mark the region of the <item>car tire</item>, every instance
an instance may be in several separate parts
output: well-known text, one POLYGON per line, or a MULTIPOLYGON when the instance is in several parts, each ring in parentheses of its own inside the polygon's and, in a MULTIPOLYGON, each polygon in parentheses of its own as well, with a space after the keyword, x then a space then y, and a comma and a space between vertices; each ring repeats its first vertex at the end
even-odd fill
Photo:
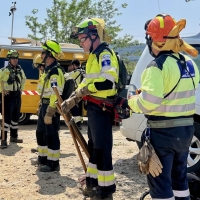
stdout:
POLYGON ((20 113, 20 115, 19 122, 17 122, 21 125, 27 124, 30 119, 31 114, 27 113, 20 113))
MULTIPOLYGON (((199 155, 194 153, 192 155, 192 149, 195 150, 199 149, 199 153, 200 151, 200 123, 196 122, 194 122, 194 127, 195 129, 194 134, 190 148, 190 154, 188 156, 188 172, 193 172, 197 175, 200 175, 200 153, 199 155)), ((142 143, 138 141, 136 141, 136 143, 139 149, 142 147, 142 143)))
POLYGON ((194 127, 195 129, 194 134, 190 148, 189 152, 190 152, 189 156, 188 157, 188 172, 193 172, 198 175, 200 175, 200 154, 195 153, 197 149, 199 149, 198 153, 199 151, 200 153, 200 123, 196 122, 194 122, 194 127), (193 150, 195 151, 193 154, 192 151, 193 150), (190 159, 192 160, 189 160, 190 159))

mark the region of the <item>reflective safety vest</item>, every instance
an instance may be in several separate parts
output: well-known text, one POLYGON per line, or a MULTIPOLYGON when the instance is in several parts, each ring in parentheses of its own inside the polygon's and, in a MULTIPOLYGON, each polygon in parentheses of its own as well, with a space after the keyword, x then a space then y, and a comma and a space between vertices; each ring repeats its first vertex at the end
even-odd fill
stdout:
MULTIPOLYGON (((0 70, 0 81, 3 81, 4 83, 4 90, 11 91, 20 91, 24 90, 26 77, 24 72, 20 65, 18 65, 17 64, 16 69, 9 63, 9 65, 1 69, 0 70)), ((2 92, 2 89, 0 85, 0 92, 2 92)))
POLYGON ((64 79, 64 75, 62 71, 62 69, 58 68, 57 67, 51 70, 51 68, 52 68, 57 65, 57 62, 54 62, 53 64, 47 67, 46 67, 44 72, 40 77, 39 82, 37 88, 37 90, 41 95, 43 87, 44 87, 44 92, 43 90, 42 98, 49 99, 50 101, 49 106, 56 108, 55 101, 56 103, 57 98, 52 88, 52 83, 57 85, 57 89, 58 89, 60 95, 62 95, 65 81, 64 79), (49 78, 48 76, 49 74, 49 78), (51 73, 48 73, 49 72, 51 73))
MULTIPOLYGON (((189 116, 195 114, 195 90, 199 83, 199 72, 197 67, 195 63, 188 56, 184 56, 186 63, 186 68, 183 69, 179 59, 178 60, 172 57, 168 54, 162 54, 149 64, 142 74, 141 79, 141 93, 136 97, 129 99, 129 105, 134 112, 139 113, 143 113, 147 115, 161 116, 170 117, 189 116)), ((173 53, 172 55, 180 58, 178 54, 173 53)))
POLYGON ((111 53, 106 50, 99 55, 99 63, 95 54, 91 53, 90 53, 86 66, 86 73, 85 77, 81 83, 82 84, 79 84, 78 88, 81 88, 87 85, 88 85, 88 89, 93 93, 92 96, 104 98, 106 98, 110 96, 114 96, 117 92, 115 84, 118 83, 118 76, 119 68, 117 59, 115 54, 114 52, 112 56, 111 53), (95 82, 103 82, 107 79, 113 83, 113 87, 112 89, 104 90, 97 90, 95 86, 95 82))

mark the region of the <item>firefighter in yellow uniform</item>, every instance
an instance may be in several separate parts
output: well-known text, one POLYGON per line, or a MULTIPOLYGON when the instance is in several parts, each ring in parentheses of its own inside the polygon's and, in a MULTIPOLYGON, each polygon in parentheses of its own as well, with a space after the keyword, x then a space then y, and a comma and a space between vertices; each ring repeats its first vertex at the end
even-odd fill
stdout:
MULTIPOLYGON (((10 128, 10 142, 21 143, 23 142, 23 140, 18 138, 18 123, 20 115, 21 103, 21 93, 25 87, 25 83, 26 77, 24 72, 20 65, 18 65, 18 61, 19 53, 15 50, 9 50, 7 54, 7 57, 9 60, 8 66, 5 67, 0 70, 0 80, 3 81, 4 85, 4 127, 5 139, 4 141, 2 140, 1 148, 6 148, 7 146, 7 133, 10 128)), ((0 88, 0 91, 2 91, 2 88, 0 88)))
POLYGON ((40 75, 44 72, 45 66, 45 64, 44 64, 40 54, 37 54, 33 59, 33 67, 38 69, 38 71, 39 69, 41 74, 40 75))
POLYGON ((88 120, 88 147, 90 155, 86 176, 86 187, 83 191, 83 194, 90 197, 95 200, 104 199, 108 200, 112 199, 112 195, 116 189, 115 180, 112 162, 112 146, 113 142, 112 133, 112 114, 109 110, 108 106, 112 101, 117 92, 115 85, 118 83, 118 73, 119 69, 117 60, 114 51, 112 55, 108 50, 102 52, 99 57, 99 61, 98 63, 96 55, 106 44, 100 41, 106 41, 110 38, 105 33, 104 27, 105 25, 104 20, 97 18, 93 18, 85 20, 75 27, 73 36, 78 39, 85 52, 90 52, 90 54, 86 66, 86 72, 85 77, 76 91, 72 94, 70 98, 64 101, 62 105, 62 110, 66 113, 85 96, 88 102, 87 108, 88 120))
POLYGON ((52 84, 56 84, 60 95, 62 95, 63 90, 65 81, 63 71, 58 66, 57 60, 63 55, 61 49, 60 45, 55 41, 51 40, 47 40, 42 46, 43 52, 42 50, 41 56, 45 64, 45 68, 44 72, 39 79, 38 90, 41 96, 41 105, 38 118, 36 134, 39 155, 38 158, 38 163, 40 166, 40 171, 45 172, 56 171, 60 170, 59 160, 60 156, 60 142, 58 133, 60 126, 60 115, 57 111, 55 103, 58 100, 52 88, 52 84))
POLYGON ((155 58, 147 67, 142 74, 141 79, 141 93, 132 97, 129 101, 129 105, 134 112, 139 113, 144 113, 147 120, 147 129, 143 132, 143 137, 150 137, 150 141, 163 166, 162 171, 154 173, 156 169, 156 160, 149 165, 149 173, 147 177, 152 199, 181 200, 190 200, 187 179, 187 159, 189 148, 193 135, 194 130, 193 123, 193 116, 195 112, 195 91, 199 83, 199 72, 197 67, 193 60, 180 52, 184 52, 194 57, 198 56, 198 51, 194 48, 182 40, 179 35, 180 31, 185 27, 186 21, 183 19, 177 22, 169 15, 160 14, 145 24, 146 36, 146 41, 151 55, 155 58))

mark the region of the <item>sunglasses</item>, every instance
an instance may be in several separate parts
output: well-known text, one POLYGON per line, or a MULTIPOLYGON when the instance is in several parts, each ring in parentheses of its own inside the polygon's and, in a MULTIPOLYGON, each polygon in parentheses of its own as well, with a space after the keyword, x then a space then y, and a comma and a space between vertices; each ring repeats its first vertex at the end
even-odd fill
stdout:
POLYGON ((83 37, 78 40, 82 43, 84 43, 86 41, 89 36, 85 36, 87 37, 83 37))
POLYGON ((11 59, 18 59, 18 57, 11 57, 11 59))

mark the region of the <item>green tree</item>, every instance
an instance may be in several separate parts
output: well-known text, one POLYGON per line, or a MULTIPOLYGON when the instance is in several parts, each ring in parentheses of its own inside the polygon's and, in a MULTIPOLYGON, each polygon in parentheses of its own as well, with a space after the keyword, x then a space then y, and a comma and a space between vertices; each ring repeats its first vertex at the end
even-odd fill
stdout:
MULTIPOLYGON (((124 37, 118 38, 118 33, 123 30, 114 18, 122 14, 119 10, 124 9, 128 6, 126 3, 122 3, 119 8, 115 8, 115 0, 71 0, 69 4, 67 0, 53 0, 53 4, 51 8, 46 9, 47 13, 47 17, 44 23, 42 24, 38 22, 38 18, 36 16, 39 10, 35 9, 32 12, 33 16, 26 16, 26 26, 28 26, 32 32, 32 34, 29 34, 28 37, 34 39, 38 40, 51 38, 61 43, 64 42, 74 43, 78 44, 78 41, 70 38, 72 27, 79 23, 84 19, 88 17, 96 17, 103 18, 106 23, 106 29, 109 35, 113 38, 111 44, 114 49, 117 49, 137 45, 140 43, 136 40, 134 40, 134 37, 130 35, 125 35, 124 37)), ((124 58, 128 55, 128 51, 124 55, 120 55, 124 58)), ((130 66, 129 59, 125 62, 130 66)))
POLYGON ((31 30, 33 34, 32 35, 30 34, 29 33, 28 37, 35 40, 37 40, 41 39, 36 37, 38 28, 39 27, 39 23, 37 22, 38 18, 35 16, 38 12, 38 9, 33 9, 31 13, 34 15, 32 16, 25 16, 26 20, 26 26, 28 26, 31 30))

